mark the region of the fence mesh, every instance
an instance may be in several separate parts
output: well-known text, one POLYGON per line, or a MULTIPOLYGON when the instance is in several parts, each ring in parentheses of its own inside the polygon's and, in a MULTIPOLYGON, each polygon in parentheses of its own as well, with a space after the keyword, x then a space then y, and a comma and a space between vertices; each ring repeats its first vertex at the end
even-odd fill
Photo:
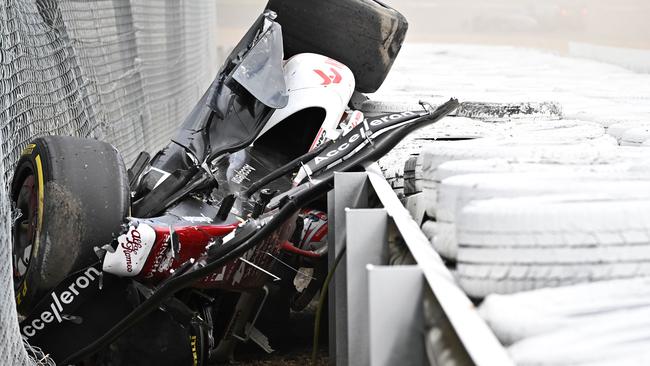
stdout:
MULTIPOLYGON (((210 0, 0 0, 0 173, 0 188, 6 188, 17 160, 24 146, 35 137, 54 134, 96 138, 110 142, 119 149, 128 166, 142 149, 153 153, 168 141, 176 127, 198 99, 216 73, 216 1, 210 0)), ((10 207, 6 189, 0 189, 0 315, 0 359, 4 365, 47 364, 47 360, 33 360, 28 354, 19 335, 14 301, 10 254, 10 207)))

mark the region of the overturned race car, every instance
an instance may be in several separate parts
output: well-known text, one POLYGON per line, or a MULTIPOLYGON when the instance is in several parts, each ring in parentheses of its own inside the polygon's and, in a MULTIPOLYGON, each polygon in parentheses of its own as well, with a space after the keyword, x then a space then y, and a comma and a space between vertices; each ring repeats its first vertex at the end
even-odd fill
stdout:
POLYGON ((13 243, 14 281, 22 335, 61 364, 112 364, 201 365, 229 360, 237 343, 250 339, 269 351, 268 341, 255 326, 257 318, 266 311, 277 317, 303 309, 319 291, 328 272, 326 194, 333 187, 333 173, 362 169, 384 155, 412 131, 443 118, 459 106, 455 99, 434 108, 424 102, 421 109, 368 117, 347 107, 354 93, 374 91, 382 83, 403 41, 407 23, 399 13, 375 1, 334 1, 345 14, 329 15, 338 22, 354 16, 349 7, 354 5, 369 14, 367 23, 349 22, 389 33, 391 42, 368 44, 351 51, 342 41, 317 42, 304 40, 304 17, 283 2, 271 2, 268 9, 261 15, 228 57, 218 75, 167 146, 152 157, 143 151, 128 171, 118 153, 110 144, 94 140, 55 136, 36 139, 25 148, 15 170, 10 193, 14 208, 13 243), (387 28, 373 22, 394 25, 387 28))

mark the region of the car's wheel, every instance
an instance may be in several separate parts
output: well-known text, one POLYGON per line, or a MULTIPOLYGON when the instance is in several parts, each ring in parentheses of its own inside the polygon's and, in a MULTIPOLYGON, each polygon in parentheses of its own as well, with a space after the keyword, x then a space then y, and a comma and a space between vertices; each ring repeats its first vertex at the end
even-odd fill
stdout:
POLYGON ((12 254, 17 307, 20 314, 26 316, 41 298, 45 294, 69 274, 97 261, 93 248, 110 242, 113 236, 120 232, 122 223, 129 211, 129 198, 127 174, 124 164, 118 152, 109 144, 95 140, 56 136, 50 136, 37 139, 27 146, 17 164, 11 186, 11 198, 13 206, 12 254))
POLYGON ((357 91, 373 93, 381 86, 401 48, 409 25, 403 15, 381 2, 374 0, 332 0, 328 1, 314 0, 270 0, 267 6, 278 14, 277 20, 282 27, 285 58, 301 53, 316 53, 330 57, 348 66, 354 73, 357 91))

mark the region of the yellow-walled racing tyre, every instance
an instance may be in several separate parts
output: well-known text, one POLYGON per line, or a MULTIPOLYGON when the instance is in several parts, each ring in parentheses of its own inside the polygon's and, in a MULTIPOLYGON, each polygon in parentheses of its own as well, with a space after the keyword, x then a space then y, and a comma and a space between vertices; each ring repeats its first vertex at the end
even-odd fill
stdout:
POLYGON ((129 194, 127 172, 121 157, 115 148, 107 143, 95 140, 61 136, 49 136, 36 139, 24 149, 15 169, 10 192, 12 204, 12 260, 17 309, 20 315, 27 316, 42 297, 68 275, 98 261, 93 248, 102 246, 112 241, 114 235, 118 235, 129 210, 129 194))

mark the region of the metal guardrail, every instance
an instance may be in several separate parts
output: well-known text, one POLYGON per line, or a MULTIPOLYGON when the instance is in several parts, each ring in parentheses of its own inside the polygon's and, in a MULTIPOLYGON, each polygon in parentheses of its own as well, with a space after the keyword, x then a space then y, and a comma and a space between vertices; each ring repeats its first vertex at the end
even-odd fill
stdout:
POLYGON ((330 264, 345 246, 346 252, 337 269, 329 291, 330 365, 428 365, 425 345, 423 299, 429 288, 433 294, 433 313, 442 315, 443 321, 451 326, 446 328, 458 342, 464 359, 476 365, 513 365, 512 361, 487 325, 479 316, 474 305, 455 282, 452 275, 410 214, 397 197, 375 163, 364 172, 336 174, 334 190, 328 195, 329 221, 330 264), (409 266, 388 266, 388 239, 391 232, 399 233, 418 264, 409 266))

